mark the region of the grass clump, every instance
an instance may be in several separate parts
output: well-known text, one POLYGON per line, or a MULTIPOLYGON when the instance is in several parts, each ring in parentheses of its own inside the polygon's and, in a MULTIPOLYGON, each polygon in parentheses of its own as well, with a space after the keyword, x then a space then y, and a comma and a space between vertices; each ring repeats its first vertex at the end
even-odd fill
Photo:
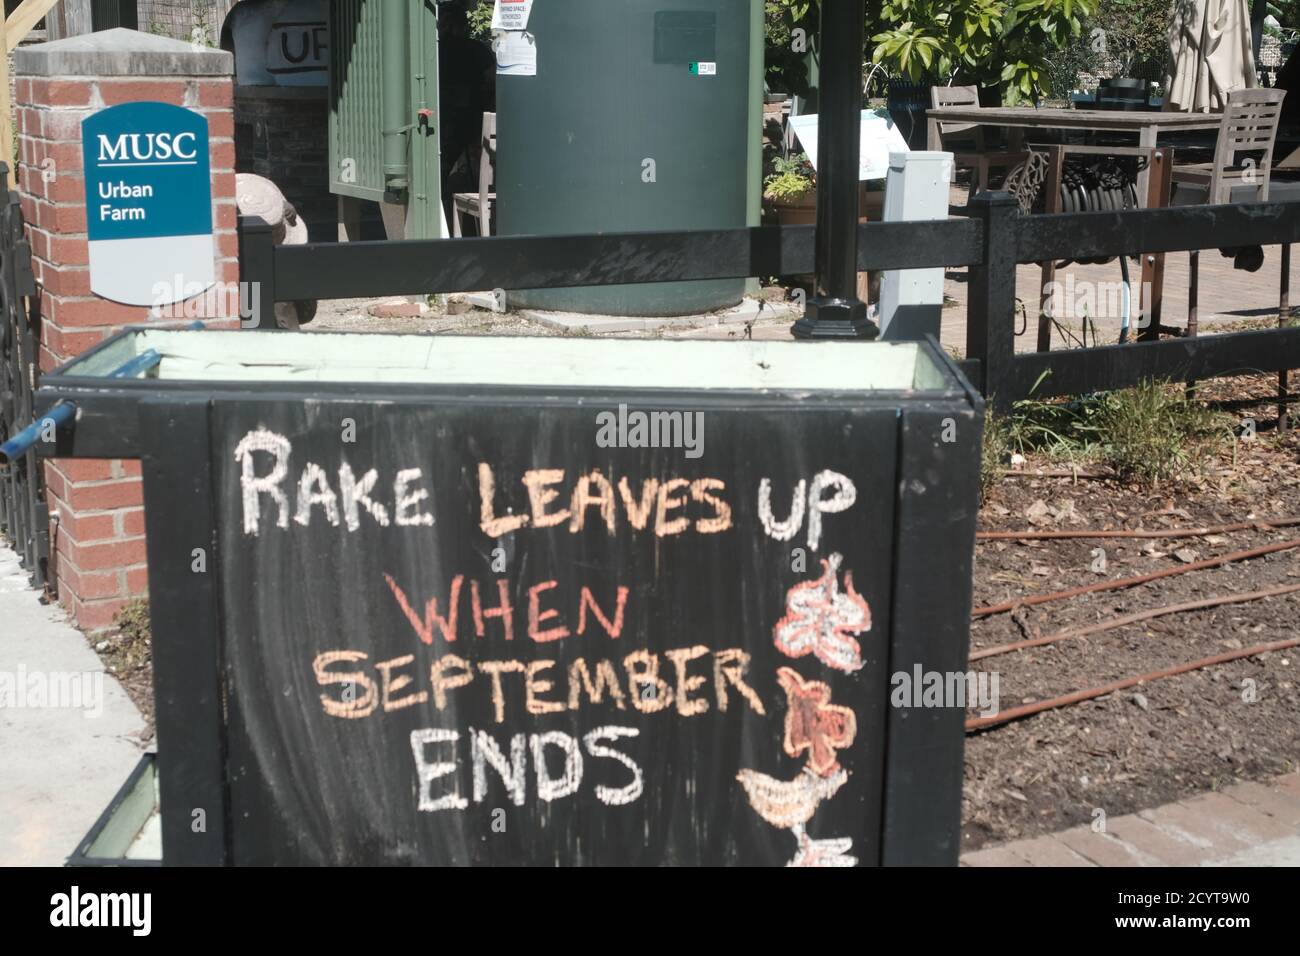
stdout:
POLYGON ((992 489, 1000 479, 1002 470, 1007 467, 1012 452, 1007 417, 989 407, 986 412, 983 435, 980 476, 981 482, 980 493, 981 501, 985 500, 992 489))
POLYGON ((986 495, 1013 454, 1040 455, 1055 463, 1109 467, 1120 481, 1146 488, 1193 475, 1207 459, 1215 457, 1231 433, 1206 406, 1188 396, 1183 385, 1148 381, 1131 389, 1097 393, 1071 400, 1026 399, 1014 404, 1008 413, 990 412, 986 420, 981 478, 986 495))
POLYGON ((1217 455, 1224 433, 1217 425, 1215 415, 1177 386, 1148 382, 1138 387, 1101 396, 1092 415, 1093 427, 1102 457, 1120 479, 1145 486, 1153 486, 1195 472, 1206 457, 1217 455))

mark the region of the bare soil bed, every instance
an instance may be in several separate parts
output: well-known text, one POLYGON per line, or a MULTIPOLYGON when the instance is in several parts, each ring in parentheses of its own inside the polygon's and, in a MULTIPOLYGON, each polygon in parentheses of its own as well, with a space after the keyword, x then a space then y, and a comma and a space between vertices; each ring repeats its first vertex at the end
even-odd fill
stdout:
MULTIPOLYGON (((1300 646, 1210 666, 967 735, 963 814, 963 850, 1090 823, 1099 811, 1114 817, 1244 780, 1294 771, 1300 761, 1300 646)), ((1193 479, 1155 490, 1138 491, 1109 480, 1008 476, 989 493, 981 513, 980 530, 1173 529, 1300 516, 1300 440, 1294 431, 1286 435, 1264 432, 1225 451, 1193 479)), ((1001 710, 1237 650, 1300 637, 1300 591, 1282 596, 1171 615, 1080 638, 985 658, 971 665, 998 675, 1001 710)), ((1185 538, 982 541, 977 546, 973 604, 980 606, 1156 571, 1300 536, 1297 526, 1185 538)), ((1019 641, 1159 606, 1300 583, 1299 547, 1217 568, 1185 573, 1128 589, 1090 594, 977 619, 972 626, 972 650, 1019 641)), ((1268 393, 1269 381, 1262 379, 1217 381, 1208 391, 1223 397, 1268 393)), ((1025 471, 1060 466, 1030 460, 1025 471)), ((1275 414, 1275 407, 1255 409, 1261 420, 1275 414)))

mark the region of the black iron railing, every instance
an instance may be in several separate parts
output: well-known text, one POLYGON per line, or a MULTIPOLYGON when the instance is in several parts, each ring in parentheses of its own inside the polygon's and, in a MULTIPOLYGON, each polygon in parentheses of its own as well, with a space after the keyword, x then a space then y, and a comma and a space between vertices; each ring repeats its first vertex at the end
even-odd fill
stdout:
MULTIPOLYGON (((8 189, 8 165, 0 162, 0 227, 0 438, 8 438, 33 421, 33 394, 39 382, 40 310, 32 267, 32 250, 25 234, 19 193, 8 189)), ((19 556, 33 586, 40 587, 46 583, 50 548, 49 517, 44 495, 43 468, 32 450, 0 470, 0 528, 19 556)))

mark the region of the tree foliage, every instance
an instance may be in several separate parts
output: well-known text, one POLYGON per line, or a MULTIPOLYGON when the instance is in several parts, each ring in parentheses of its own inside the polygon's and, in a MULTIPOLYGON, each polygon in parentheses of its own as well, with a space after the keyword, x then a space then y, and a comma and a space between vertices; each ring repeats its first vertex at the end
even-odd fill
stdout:
POLYGON ((884 27, 872 36, 874 62, 883 64, 894 73, 915 81, 952 82, 1000 88, 1004 103, 1011 104, 1042 95, 1052 54, 1081 37, 1085 21, 1096 12, 1098 0, 887 0, 880 11, 884 27))
POLYGON ((808 96, 810 81, 808 66, 808 54, 815 40, 819 25, 819 7, 816 0, 765 0, 765 31, 766 69, 768 84, 772 89, 800 96, 808 96))
MULTIPOLYGON (((1097 13, 1099 0, 888 0, 867 5, 866 34, 870 60, 886 69, 893 77, 923 82, 972 84, 1001 90, 1004 102, 1012 103, 1042 95, 1053 53, 1079 40, 1085 23, 1097 13)), ((820 17, 820 0, 765 0, 769 80, 799 79, 797 58, 790 55, 789 45, 797 29, 815 37, 820 17)), ((790 81, 779 87, 795 93, 790 81)))

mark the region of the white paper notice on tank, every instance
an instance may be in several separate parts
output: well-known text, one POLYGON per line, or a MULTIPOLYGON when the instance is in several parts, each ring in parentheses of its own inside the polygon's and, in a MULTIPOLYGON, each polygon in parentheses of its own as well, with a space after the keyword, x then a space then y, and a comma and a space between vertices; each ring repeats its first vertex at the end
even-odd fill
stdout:
POLYGON ((533 34, 522 31, 508 31, 498 34, 493 45, 497 61, 497 74, 507 76, 535 76, 537 72, 537 53, 536 40, 533 34))
POLYGON ((496 0, 491 25, 492 30, 521 31, 526 29, 534 0, 496 0))
MULTIPOLYGON (((896 125, 885 109, 873 110, 863 110, 861 114, 859 180, 885 179, 889 171, 889 152, 906 152, 908 148, 896 125)), ((815 170, 818 162, 818 115, 810 114, 790 118, 790 123, 815 170)))

